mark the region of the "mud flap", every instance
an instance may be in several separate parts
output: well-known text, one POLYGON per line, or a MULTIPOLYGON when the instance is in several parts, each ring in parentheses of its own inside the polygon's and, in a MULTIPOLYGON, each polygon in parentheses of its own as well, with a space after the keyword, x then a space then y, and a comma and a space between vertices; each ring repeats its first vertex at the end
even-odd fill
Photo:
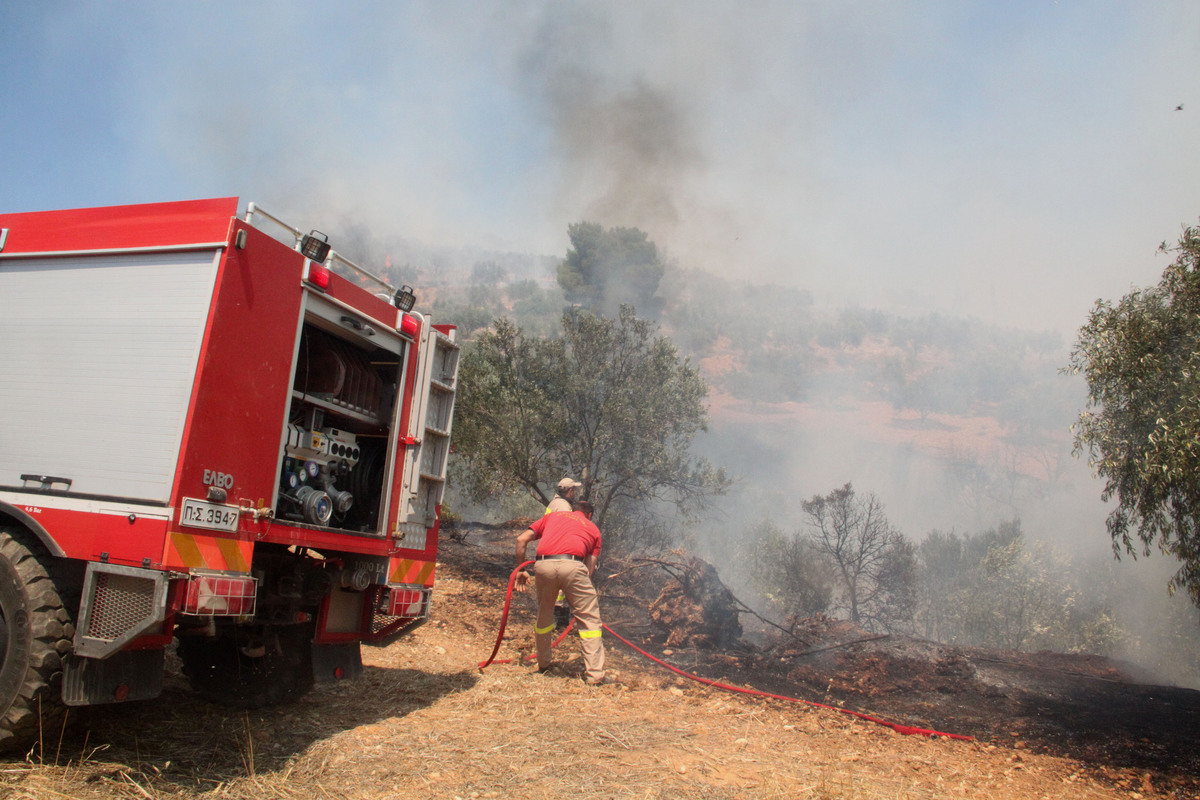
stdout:
POLYGON ((335 644, 312 644, 312 659, 313 675, 316 682, 325 683, 361 677, 363 669, 360 646, 358 642, 335 644))
POLYGON ((103 660, 74 655, 67 659, 64 668, 62 688, 62 701, 69 706, 97 705, 156 698, 162 692, 164 676, 164 649, 120 651, 103 660))

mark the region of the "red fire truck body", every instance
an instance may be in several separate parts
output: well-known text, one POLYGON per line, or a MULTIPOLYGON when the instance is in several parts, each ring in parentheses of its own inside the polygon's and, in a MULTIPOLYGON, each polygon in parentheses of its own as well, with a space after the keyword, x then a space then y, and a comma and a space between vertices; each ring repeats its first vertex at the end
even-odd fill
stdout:
POLYGON ((38 722, 38 708, 150 698, 161 690, 164 648, 176 637, 185 673, 197 689, 215 702, 251 706, 286 701, 306 692, 312 682, 360 672, 359 642, 388 640, 428 618, 457 369, 455 331, 412 311, 411 289, 397 289, 329 249, 322 234, 305 235, 251 204, 240 217, 236 197, 213 200, 0 215, 0 413, 14 429, 0 439, 0 735, 15 740, 38 722))

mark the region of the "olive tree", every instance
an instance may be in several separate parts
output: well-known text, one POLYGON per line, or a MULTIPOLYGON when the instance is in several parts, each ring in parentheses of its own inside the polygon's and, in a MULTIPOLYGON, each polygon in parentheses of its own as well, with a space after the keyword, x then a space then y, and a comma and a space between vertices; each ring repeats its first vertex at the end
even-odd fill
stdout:
POLYGON ((580 494, 596 506, 596 519, 609 542, 630 549, 662 539, 662 509, 673 507, 685 514, 701 510, 712 496, 724 492, 730 482, 723 471, 691 453, 693 438, 707 427, 706 386, 697 369, 680 356, 670 340, 658 334, 656 324, 637 317, 631 307, 623 307, 617 320, 574 309, 564 313, 559 338, 531 338, 507 320, 500 320, 466 349, 462 359, 455 427, 455 454, 468 489, 479 500, 519 488, 546 503, 553 484, 564 475, 577 476, 584 484, 580 494))
POLYGON ((1102 499, 1117 501, 1106 521, 1115 554, 1148 555, 1153 545, 1180 561, 1180 568, 1171 581, 1171 588, 1184 588, 1200 606, 1200 228, 1187 228, 1177 246, 1160 248, 1176 255, 1157 285, 1129 293, 1116 303, 1100 299, 1095 305, 1072 350, 1068 370, 1086 377, 1089 399, 1074 428, 1076 454, 1086 453, 1096 474, 1105 480, 1102 499))

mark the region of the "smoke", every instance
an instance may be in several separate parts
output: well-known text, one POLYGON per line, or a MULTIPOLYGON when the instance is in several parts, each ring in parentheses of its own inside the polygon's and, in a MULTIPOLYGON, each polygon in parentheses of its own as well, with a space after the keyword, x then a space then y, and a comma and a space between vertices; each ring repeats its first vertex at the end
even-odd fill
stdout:
POLYGON ((1024 327, 1072 330, 1095 296, 1124 292, 1131 282, 1153 280, 1153 246, 1195 215, 1197 160, 1185 142, 1200 126, 1175 114, 1171 93, 1191 92, 1188 72, 1165 54, 1192 50, 1179 28, 1197 32, 1197 13, 1132 19, 1115 9, 1040 7, 1025 15, 978 14, 940 3, 878 7, 858 4, 737 7, 712 2, 683 15, 656 4, 544 6, 519 61, 518 88, 544 127, 556 181, 552 195, 556 208, 609 225, 638 225, 684 266, 811 288, 824 306, 856 302, 912 314, 936 309, 1024 327), (1096 28, 1095 40, 1077 33, 1096 28))
POLYGON ((641 227, 659 241, 673 240, 678 234, 689 185, 697 180, 706 166, 695 133, 699 128, 679 94, 651 82, 645 74, 623 74, 609 66, 615 33, 609 20, 598 16, 592 7, 560 5, 549 9, 526 57, 520 60, 522 88, 532 105, 540 109, 551 136, 549 152, 560 168, 556 196, 561 207, 578 209, 583 218, 610 226, 641 227))
POLYGON ((84 5, 11 11, 12 40, 0 56, 8 107, 0 131, 7 156, 0 192, 14 209, 145 201, 237 193, 314 227, 342 214, 386 237, 548 254, 564 253, 567 224, 582 220, 641 227, 681 266, 808 289, 822 308, 853 302, 909 314, 941 311, 1008 325, 1070 333, 1096 297, 1118 296, 1162 271, 1153 249, 1198 216, 1200 101, 1193 76, 1200 71, 1200 10, 1187 0, 1132 7, 1119 1, 975 6, 938 0, 826 3, 634 2, 364 2, 331 7, 309 1, 242 5, 126 3, 119 18, 84 5))
POLYGON ((688 174, 701 166, 697 151, 688 148, 679 135, 683 122, 680 111, 672 107, 670 100, 643 84, 608 96, 589 93, 577 101, 569 90, 569 100, 560 107, 562 142, 569 171, 563 190, 568 197, 582 186, 588 189, 578 204, 587 218, 608 220, 631 228, 640 224, 667 233, 680 223, 676 189, 688 174))

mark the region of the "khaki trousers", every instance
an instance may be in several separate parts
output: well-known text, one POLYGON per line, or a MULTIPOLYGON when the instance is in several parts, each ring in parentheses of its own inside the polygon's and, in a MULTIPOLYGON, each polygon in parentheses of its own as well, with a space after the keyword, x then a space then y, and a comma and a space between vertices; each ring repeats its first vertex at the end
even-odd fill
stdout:
POLYGON ((601 635, 601 621, 597 594, 586 567, 582 562, 569 559, 547 559, 536 562, 533 568, 538 608, 535 636, 539 669, 545 669, 551 664, 551 647, 555 625, 554 608, 558 593, 562 591, 571 608, 580 637, 586 680, 601 681, 604 677, 604 651, 601 635))

